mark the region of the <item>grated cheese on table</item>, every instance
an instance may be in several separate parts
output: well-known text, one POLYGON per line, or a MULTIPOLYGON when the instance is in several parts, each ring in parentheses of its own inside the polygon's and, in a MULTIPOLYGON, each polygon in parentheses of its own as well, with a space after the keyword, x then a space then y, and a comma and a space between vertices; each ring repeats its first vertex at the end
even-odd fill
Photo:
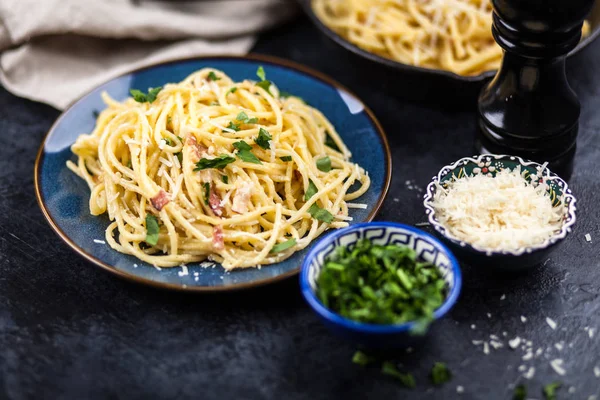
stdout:
POLYGON ((524 247, 542 243, 561 227, 565 209, 553 206, 545 184, 531 184, 523 178, 520 167, 511 170, 505 169, 498 172, 495 177, 483 174, 478 174, 447 182, 446 189, 438 184, 432 205, 435 209, 440 223, 446 227, 451 235, 472 245, 476 248, 489 252, 496 251, 515 251, 524 247))

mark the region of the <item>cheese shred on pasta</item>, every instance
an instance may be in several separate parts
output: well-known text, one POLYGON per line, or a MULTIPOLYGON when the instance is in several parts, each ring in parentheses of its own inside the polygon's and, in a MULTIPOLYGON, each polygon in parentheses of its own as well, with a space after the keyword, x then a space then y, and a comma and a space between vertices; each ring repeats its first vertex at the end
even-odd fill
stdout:
POLYGON ((321 112, 295 97, 281 97, 275 85, 260 85, 252 81, 234 82, 222 72, 214 69, 201 69, 179 83, 166 85, 152 101, 139 102, 131 98, 119 103, 103 93, 108 108, 100 113, 93 133, 81 135, 71 148, 78 158, 76 163, 68 162, 68 167, 86 181, 91 191, 89 205, 91 214, 96 216, 107 213, 111 221, 106 231, 106 240, 113 249, 134 256, 155 266, 168 267, 209 259, 221 263, 226 270, 270 264, 281 261, 307 245, 327 229, 346 227, 349 220, 347 201, 358 199, 370 186, 368 174, 350 160, 350 153, 332 125, 321 112), (147 220, 149 215, 157 220, 159 228, 156 244, 149 245, 147 220), (326 140, 332 140, 337 149, 325 145, 326 140))
MULTIPOLYGON (((460 75, 477 75, 485 71, 498 69, 502 58, 502 50, 494 41, 491 30, 492 20, 492 5, 490 0, 312 0, 312 6, 315 13, 322 22, 352 43, 368 51, 405 64, 450 71, 460 75)), ((585 21, 581 36, 586 36, 589 32, 589 24, 585 21)))

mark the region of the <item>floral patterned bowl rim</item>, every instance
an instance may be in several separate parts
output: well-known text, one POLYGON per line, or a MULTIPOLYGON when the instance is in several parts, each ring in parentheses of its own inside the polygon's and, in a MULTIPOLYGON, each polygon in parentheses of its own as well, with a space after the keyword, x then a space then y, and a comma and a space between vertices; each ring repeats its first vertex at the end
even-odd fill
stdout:
POLYGON ((424 197, 424 205, 428 220, 435 230, 450 241, 464 248, 470 248, 479 252, 484 252, 487 256, 498 255, 509 255, 518 256, 548 247, 565 238, 576 221, 576 200, 566 182, 543 165, 533 161, 525 160, 517 156, 505 155, 484 154, 471 157, 464 157, 451 164, 444 166, 428 185, 424 197), (455 175, 452 173, 458 169, 458 178, 465 174, 464 167, 470 164, 474 164, 478 166, 472 169, 474 173, 495 173, 499 165, 503 165, 502 161, 507 161, 521 166, 527 170, 535 169, 536 173, 528 175, 532 181, 547 185, 556 206, 565 206, 565 217, 561 229, 542 243, 513 250, 492 251, 466 242, 453 235, 438 221, 432 202, 437 189, 437 184, 449 178, 449 174, 455 175))

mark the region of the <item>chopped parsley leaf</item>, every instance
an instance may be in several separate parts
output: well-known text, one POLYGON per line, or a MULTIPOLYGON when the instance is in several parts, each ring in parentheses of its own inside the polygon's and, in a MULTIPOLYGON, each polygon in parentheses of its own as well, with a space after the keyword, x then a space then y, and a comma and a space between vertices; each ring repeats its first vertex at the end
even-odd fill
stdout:
POLYGON ((211 81, 216 81, 222 79, 218 77, 217 76, 212 70, 208 75, 208 80, 211 81))
POLYGON ((242 160, 248 162, 258 164, 262 164, 260 160, 251 152, 252 147, 242 140, 237 142, 233 143, 233 145, 238 151, 236 155, 242 160))
POLYGON ((323 172, 327 172, 331 171, 332 167, 331 166, 331 160, 329 156, 326 156, 322 158, 318 160, 317 159, 316 165, 319 170, 323 172))
POLYGON ((145 240, 146 243, 152 246, 154 246, 157 244, 159 236, 159 224, 157 218, 151 214, 147 214, 145 219, 146 225, 146 230, 147 232, 145 240))
POLYGON ((269 88, 270 90, 271 82, 268 80, 266 80, 266 74, 263 67, 259 66, 257 70, 257 76, 262 80, 258 82, 257 81, 256 86, 260 87, 266 91, 270 93, 269 88))
POLYGON ((308 210, 309 213, 313 218, 326 223, 331 223, 333 220, 333 215, 328 211, 327 210, 320 207, 315 203, 315 204, 311 205, 311 206, 308 210))
POLYGON ((269 141, 272 140, 272 137, 268 131, 261 127, 259 130, 259 136, 255 139, 255 143, 259 146, 264 149, 270 149, 270 145, 269 141))
POLYGON ((270 252, 271 253, 276 253, 284 251, 296 245, 296 242, 297 244, 295 237, 284 242, 279 243, 273 246, 273 247, 270 252))
POLYGON ((130 93, 136 102, 142 103, 146 102, 151 103, 156 100, 158 94, 162 89, 162 87, 158 87, 154 88, 150 88, 148 89, 148 93, 146 94, 139 90, 135 89, 130 89, 130 93))
POLYGON ((262 81, 266 80, 266 74, 264 70, 263 66, 259 66, 256 73, 257 75, 261 80, 262 81))
POLYGON ((226 184, 228 184, 228 176, 226 175, 222 175, 222 182, 226 184))
POLYGON ((236 132, 240 130, 240 125, 238 124, 236 124, 231 121, 230 121, 228 126, 226 127, 229 129, 236 131, 236 132))
POLYGON ((254 117, 253 118, 249 118, 247 114, 243 111, 236 116, 236 120, 248 124, 254 124, 258 122, 258 118, 254 117))
POLYGON ((178 159, 179 163, 181 164, 183 160, 183 156, 182 152, 179 152, 175 154, 178 159))
POLYGON ((202 158, 196 163, 196 167, 193 171, 198 171, 210 168, 223 169, 227 165, 234 162, 235 158, 226 154, 222 154, 212 159, 202 158))
POLYGON ((207 182, 203 184, 204 192, 204 201, 205 205, 209 205, 210 189, 210 183, 207 182))
POLYGON ((356 351, 353 356, 352 358, 352 362, 358 365, 365 366, 373 362, 374 358, 369 356, 363 352, 361 351, 356 351))
POLYGON ((313 182, 313 181, 309 179, 309 184, 306 192, 305 193, 304 200, 307 201, 315 194, 319 191, 318 190, 316 186, 313 182))
POLYGON ((226 95, 230 94, 231 93, 235 93, 237 91, 237 87, 233 86, 235 87, 231 87, 227 92, 226 95))
POLYGON ((279 160, 286 162, 292 161, 293 160, 292 156, 284 156, 279 158, 281 159, 279 160))

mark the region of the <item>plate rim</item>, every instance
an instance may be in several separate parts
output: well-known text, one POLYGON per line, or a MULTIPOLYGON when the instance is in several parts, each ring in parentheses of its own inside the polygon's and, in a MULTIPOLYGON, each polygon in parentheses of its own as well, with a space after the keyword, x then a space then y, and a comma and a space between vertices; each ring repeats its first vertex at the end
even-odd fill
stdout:
POLYGON ((41 190, 41 165, 44 158, 47 140, 69 111, 99 88, 107 83, 133 73, 161 66, 191 61, 202 61, 230 59, 236 61, 256 61, 274 64, 290 69, 320 81, 334 88, 343 90, 360 101, 379 138, 384 150, 385 168, 384 184, 380 195, 372 210, 363 222, 371 222, 380 210, 388 194, 392 179, 392 162, 391 151, 385 131, 373 112, 363 100, 343 85, 321 72, 296 62, 274 56, 254 53, 244 55, 217 54, 177 58, 166 61, 150 63, 141 67, 130 69, 105 81, 91 88, 68 105, 55 120, 44 136, 37 153, 34 166, 34 185, 36 198, 39 208, 52 229, 59 237, 65 243, 74 251, 92 264, 124 280, 142 285, 161 289, 192 293, 209 292, 225 292, 242 290, 258 287, 277 282, 299 274, 302 262, 296 268, 281 274, 261 280, 224 286, 205 286, 181 285, 165 282, 160 282, 123 271, 89 254, 75 243, 56 223, 47 208, 41 190))

